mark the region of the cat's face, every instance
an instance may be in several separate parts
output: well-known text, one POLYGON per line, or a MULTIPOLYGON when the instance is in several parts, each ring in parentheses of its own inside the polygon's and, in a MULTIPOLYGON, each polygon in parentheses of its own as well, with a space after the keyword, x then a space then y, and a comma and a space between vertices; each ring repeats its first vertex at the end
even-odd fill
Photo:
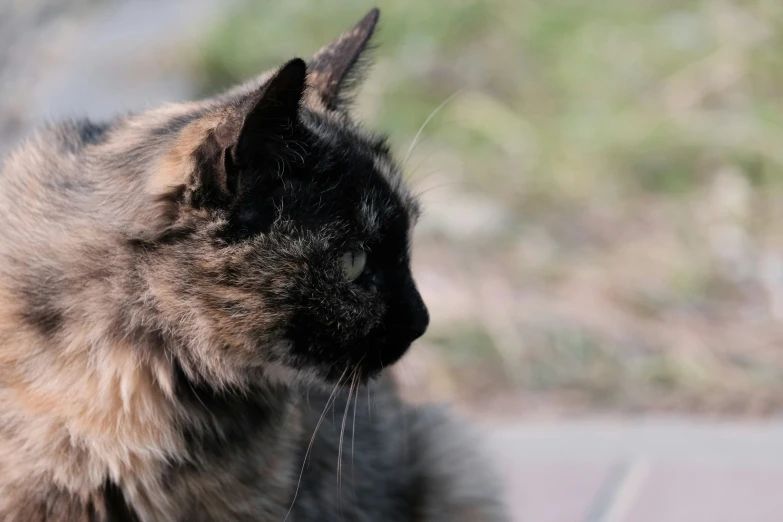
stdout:
POLYGON ((216 105, 183 130, 174 150, 182 150, 182 140, 191 143, 189 181, 173 195, 178 217, 160 241, 167 246, 158 249, 161 266, 155 285, 193 336, 191 352, 181 354, 191 366, 228 381, 257 372, 285 380, 304 375, 331 382, 368 378, 399 359, 428 326, 429 317, 410 272, 410 235, 418 209, 383 141, 353 125, 338 105, 339 87, 368 38, 376 19, 370 17, 325 50, 331 61, 316 57, 307 68, 301 60, 290 61, 260 87, 216 105), (359 47, 350 38, 363 39, 359 47))
MULTIPOLYGON (((415 203, 401 187, 399 175, 382 142, 342 126, 334 126, 315 115, 307 115, 295 133, 299 148, 286 162, 284 176, 254 177, 229 215, 226 226, 215 235, 224 239, 228 249, 239 249, 244 253, 238 257, 227 256, 225 268, 229 282, 250 298, 261 294, 266 308, 258 314, 279 313, 286 317, 276 325, 285 341, 287 364, 300 368, 312 368, 332 381, 357 365, 366 376, 395 362, 416 338, 423 334, 428 324, 428 313, 414 284, 410 270, 410 233, 416 211, 415 203)), ((252 164, 238 170, 241 181, 256 166, 252 164)))

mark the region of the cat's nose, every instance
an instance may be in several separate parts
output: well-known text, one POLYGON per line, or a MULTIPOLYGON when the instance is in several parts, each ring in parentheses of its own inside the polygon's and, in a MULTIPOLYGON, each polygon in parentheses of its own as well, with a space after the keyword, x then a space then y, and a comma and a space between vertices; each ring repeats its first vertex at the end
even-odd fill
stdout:
POLYGON ((412 288, 411 305, 411 315, 409 324, 409 328, 412 342, 422 336, 427 330, 429 323, 429 314, 427 308, 422 299, 418 291, 415 286, 412 288))
POLYGON ((426 331, 428 327, 429 323, 429 315, 426 307, 422 309, 421 313, 417 314, 415 320, 411 322, 410 328, 412 336, 412 341, 417 339, 423 335, 426 331))

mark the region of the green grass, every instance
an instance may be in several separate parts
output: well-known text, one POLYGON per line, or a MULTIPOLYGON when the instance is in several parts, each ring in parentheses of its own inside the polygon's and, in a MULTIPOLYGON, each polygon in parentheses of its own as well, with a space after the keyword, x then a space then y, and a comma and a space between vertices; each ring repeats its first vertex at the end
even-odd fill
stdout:
MULTIPOLYGON (((429 217, 417 247, 417 263, 426 274, 429 266, 465 296, 465 305, 450 318, 438 319, 438 312, 452 303, 435 291, 425 294, 434 312, 430 343, 457 374, 481 361, 482 371, 498 374, 497 389, 582 389, 587 402, 673 403, 708 404, 723 397, 732 405, 754 402, 754 383, 776 405, 778 386, 768 376, 783 374, 774 346, 783 342, 782 320, 768 303, 778 289, 763 269, 783 251, 783 2, 776 0, 550 0, 426 1, 378 1, 382 14, 374 65, 357 100, 356 113, 371 126, 388 134, 401 157, 424 120, 442 101, 459 92, 427 126, 405 173, 423 194, 429 217), (473 236, 448 232, 455 216, 449 206, 454 194, 491 201, 504 219, 481 226, 473 236), (494 276, 504 280, 508 297, 479 291, 494 276), (502 320, 490 328, 481 309, 494 309, 502 320), (734 365, 739 355, 752 363, 734 365)), ((356 22, 374 4, 353 0, 326 5, 298 0, 288 2, 246 1, 205 35, 195 69, 205 94, 245 79, 296 55, 306 57, 356 22)), ((477 205, 458 210, 464 215, 479 216, 477 205)))
MULTIPOLYGON (((377 66, 362 97, 372 125, 389 133, 402 147, 434 107, 460 88, 465 90, 428 129, 440 145, 461 150, 472 176, 513 169, 530 181, 581 195, 605 182, 624 188, 679 193, 698 185, 722 164, 737 165, 753 179, 780 178, 783 153, 778 145, 783 137, 783 39, 780 35, 781 7, 769 0, 735 2, 626 0, 492 1, 381 1, 382 25, 375 42, 377 66)), ((201 70, 205 89, 213 90, 251 76, 295 54, 306 56, 352 24, 371 5, 357 0, 343 0, 325 9, 308 2, 249 2, 221 23, 205 44, 201 70)))

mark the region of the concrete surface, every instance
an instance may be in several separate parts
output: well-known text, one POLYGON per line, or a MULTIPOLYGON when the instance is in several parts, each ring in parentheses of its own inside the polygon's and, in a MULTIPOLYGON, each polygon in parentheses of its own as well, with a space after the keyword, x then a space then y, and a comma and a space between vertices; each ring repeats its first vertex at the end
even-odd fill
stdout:
POLYGON ((555 423, 523 423, 488 426, 487 443, 506 482, 506 495, 515 522, 783 522, 783 422, 711 423, 680 420, 659 420, 575 421, 555 423))

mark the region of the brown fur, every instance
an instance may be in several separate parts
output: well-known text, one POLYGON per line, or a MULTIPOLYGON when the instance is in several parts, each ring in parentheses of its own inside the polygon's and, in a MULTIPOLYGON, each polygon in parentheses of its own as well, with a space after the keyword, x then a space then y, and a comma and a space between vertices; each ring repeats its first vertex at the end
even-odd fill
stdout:
MULTIPOLYGON (((244 243, 211 249, 214 229, 225 224, 201 201, 206 181, 196 176, 210 144, 231 130, 238 100, 266 84, 273 72, 215 99, 169 106, 122 118, 105 126, 76 122, 42 129, 7 158, 2 169, 0 251, 0 520, 6 522, 134 521, 280 521, 292 510, 290 520, 331 520, 344 509, 356 520, 373 519, 373 510, 392 500, 391 491, 405 490, 405 514, 388 515, 388 520, 502 520, 492 475, 477 472, 472 459, 464 457, 473 443, 447 415, 404 405, 384 377, 375 387, 376 422, 360 413, 354 436, 359 444, 379 444, 356 454, 362 478, 380 497, 349 505, 333 488, 333 466, 345 443, 327 435, 314 435, 330 397, 317 370, 293 367, 290 343, 277 332, 295 315, 291 308, 270 305, 269 296, 283 295, 291 278, 304 277, 308 252, 329 238, 291 243, 279 256, 247 268, 254 249, 244 243), (305 472, 302 463, 311 435, 316 444, 309 458, 329 472, 305 472), (299 483, 329 486, 299 489, 299 483), (249 284, 262 280, 264 293, 249 284), (399 473, 382 467, 400 465, 399 473)), ((312 132, 326 142, 348 136, 364 144, 373 141, 340 113, 339 91, 378 20, 375 11, 351 31, 317 54, 311 63, 306 108, 312 132)), ((418 211, 395 166, 383 155, 375 153, 373 164, 413 222, 418 211)), ((360 210, 368 233, 378 228, 388 208, 368 197, 360 210)), ((372 406, 358 396, 353 398, 353 415, 372 406)), ((346 431, 344 422, 326 420, 324 429, 346 431)), ((345 390, 335 394, 338 414, 346 400, 345 390)), ((227 190, 228 179, 217 179, 217 194, 227 190)))

